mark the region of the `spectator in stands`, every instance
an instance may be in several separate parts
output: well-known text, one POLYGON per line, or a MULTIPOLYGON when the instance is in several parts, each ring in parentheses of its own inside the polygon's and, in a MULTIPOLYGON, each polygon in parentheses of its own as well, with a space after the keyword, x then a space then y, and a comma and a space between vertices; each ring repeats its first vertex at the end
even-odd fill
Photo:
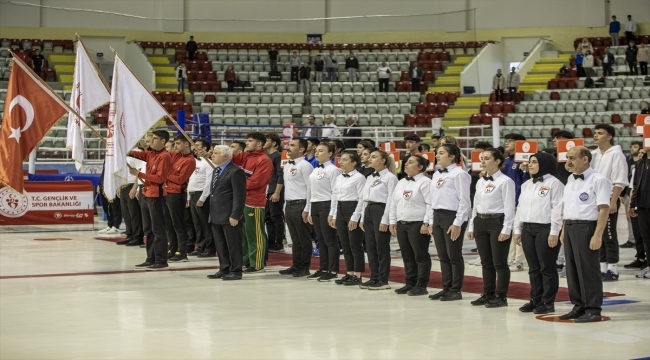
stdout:
POLYGON ((579 53, 586 54, 587 51, 591 51, 593 54, 593 47, 587 38, 583 38, 582 42, 579 44, 576 50, 579 53))
POLYGON ((295 81, 299 84, 298 77, 298 73, 300 68, 301 62, 297 52, 295 50, 289 60, 291 69, 291 81, 295 81))
POLYGON ((627 18, 628 21, 625 25, 625 33, 628 43, 635 40, 635 35, 634 33, 636 32, 637 28, 635 21, 633 20, 631 15, 628 15, 627 18))
POLYGON ((40 50, 38 49, 37 48, 31 58, 32 60, 32 66, 35 73, 39 76, 41 75, 41 69, 45 58, 44 56, 40 54, 40 50))
POLYGON ((503 101, 503 91, 505 88, 506 83, 505 78, 502 74, 502 73, 501 69, 497 69, 497 74, 493 77, 492 88, 495 92, 495 101, 500 102, 498 101, 503 101))
POLYGON ((309 95, 310 91, 310 83, 312 75, 311 73, 311 69, 308 62, 304 62, 303 66, 300 69, 298 73, 298 77, 300 86, 300 91, 304 93, 305 95, 309 95))
POLYGON ((594 74, 593 68, 594 64, 594 58, 591 52, 592 51, 587 50, 584 57, 583 62, 583 66, 585 73, 586 77, 592 77, 594 74))
POLYGON ((317 57, 315 61, 314 62, 315 81, 320 83, 321 81, 322 83, 322 78, 324 67, 324 62, 321 58, 321 55, 317 55, 317 57))
MULTIPOLYGON (((304 125, 310 127, 303 130, 303 137, 321 137, 322 132, 320 127, 317 126, 315 122, 315 118, 313 115, 309 115, 308 118, 308 124, 304 125)), ((310 153, 308 148, 308 154, 310 153)))
POLYGON ((324 120, 325 124, 322 129, 322 136, 326 138, 332 138, 339 137, 340 135, 340 131, 336 125, 333 122, 332 116, 328 115, 327 115, 324 120))
POLYGON ((642 104, 641 114, 650 114, 650 105, 648 101, 643 101, 642 104))
POLYGON ((416 63, 409 67, 409 74, 411 81, 411 91, 415 92, 419 92, 420 90, 420 82, 422 81, 424 72, 423 71, 422 67, 420 66, 419 62, 414 62, 416 63))
POLYGON ((278 71, 277 64, 278 56, 278 52, 275 48, 275 46, 272 46, 268 52, 269 62, 270 62, 271 70, 272 72, 276 72, 278 71))
POLYGON ((584 54, 582 53, 578 53, 576 56, 574 63, 577 69, 577 76, 579 77, 583 77, 585 76, 585 72, 583 66, 584 54))
POLYGON ((188 54, 188 58, 191 62, 195 60, 195 54, 197 50, 197 44, 194 40, 194 36, 190 36, 190 40, 186 43, 185 51, 186 50, 188 54))
POLYGON ((348 81, 352 82, 356 82, 357 80, 357 73, 359 70, 359 64, 358 60, 355 56, 351 51, 349 56, 346 60, 346 65, 345 67, 348 72, 348 81))
POLYGON ((649 57, 650 59, 650 48, 647 47, 646 44, 641 44, 639 49, 638 50, 637 55, 637 59, 640 69, 641 75, 648 75, 648 66, 647 68, 649 57))
POLYGON ((510 100, 513 101, 518 102, 518 93, 517 88, 518 88, 521 81, 520 76, 516 71, 516 67, 512 67, 507 79, 507 84, 510 96, 510 100))
POLYGON ((176 70, 176 75, 178 82, 177 92, 184 92, 185 85, 187 81, 187 69, 185 65, 185 63, 181 62, 179 66, 176 70))
POLYGON ((601 62, 603 69, 603 76, 612 76, 613 74, 612 70, 612 66, 615 62, 615 56, 611 53, 609 52, 609 48, 605 48, 602 55, 601 56, 601 62))
POLYGON ((350 116, 346 120, 346 127, 343 133, 343 138, 347 138, 349 137, 353 139, 347 139, 343 140, 345 145, 345 149, 354 149, 360 141, 359 139, 362 135, 361 129, 358 129, 354 118, 350 116))
POLYGON ((627 62, 630 70, 628 75, 637 75, 637 62, 638 48, 636 45, 634 40, 630 40, 628 44, 629 44, 626 50, 625 55, 626 62, 627 62))
POLYGON ((237 80, 237 78, 232 66, 228 66, 226 70, 225 69, 224 79, 227 83, 227 91, 229 92, 233 92, 235 83, 237 80))
POLYGON ((246 143, 244 141, 238 140, 234 140, 236 141, 233 141, 230 147, 231 147, 233 155, 238 154, 244 151, 246 147, 246 143))
POLYGON ((619 46, 619 38, 620 26, 620 22, 618 22, 616 16, 612 16, 612 20, 609 25, 609 32, 611 39, 611 46, 619 46))
POLYGON ((333 82, 336 81, 337 57, 334 54, 333 50, 330 50, 329 54, 325 58, 325 65, 327 72, 327 77, 329 82, 333 82))
POLYGON ((379 83, 379 92, 388 92, 388 87, 391 74, 391 69, 387 66, 386 62, 382 62, 380 67, 377 68, 377 75, 379 83))

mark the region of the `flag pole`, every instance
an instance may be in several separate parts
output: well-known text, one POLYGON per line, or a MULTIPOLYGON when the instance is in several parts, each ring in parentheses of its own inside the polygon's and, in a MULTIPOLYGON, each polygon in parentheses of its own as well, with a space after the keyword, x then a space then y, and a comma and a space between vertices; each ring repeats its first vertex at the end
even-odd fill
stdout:
MULTIPOLYGON (((34 73, 32 69, 28 66, 18 57, 10 50, 8 50, 12 56, 14 62, 17 61, 20 66, 25 70, 36 80, 43 86, 50 91, 51 94, 54 94, 56 100, 57 99, 62 100, 49 85, 42 80, 39 76, 34 73)), ((89 127, 91 131, 97 135, 99 139, 106 143, 106 141, 103 136, 96 131, 85 119, 85 118, 81 116, 64 101, 58 101, 62 106, 72 113, 89 127)))
MULTIPOLYGON (((166 115, 165 117, 171 121, 175 126, 190 143, 193 147, 195 146, 194 142, 185 131, 185 130, 181 128, 179 124, 173 118, 165 109, 166 115)), ((126 67, 132 74, 137 81, 146 89, 146 86, 144 86, 138 77, 137 77, 126 63, 112 47, 110 47, 115 56, 119 58, 123 62, 126 67)), ((164 109, 158 100, 153 95, 150 91, 146 91, 152 98, 154 100, 164 109)), ((215 166, 208 157, 203 157, 214 170, 215 166)))

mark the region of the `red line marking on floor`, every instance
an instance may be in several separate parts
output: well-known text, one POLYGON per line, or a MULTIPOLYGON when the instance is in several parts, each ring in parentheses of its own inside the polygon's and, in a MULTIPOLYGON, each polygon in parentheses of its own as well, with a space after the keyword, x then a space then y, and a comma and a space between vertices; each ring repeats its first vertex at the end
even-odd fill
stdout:
POLYGON ((168 268, 164 270, 153 271, 139 270, 128 270, 106 271, 89 272, 69 273, 40 274, 22 275, 18 275, 0 276, 0 280, 9 279, 36 278, 51 277, 87 276, 85 275, 105 275, 118 274, 141 273, 152 273, 162 271, 172 272, 177 271, 182 271, 203 270, 218 269, 218 266, 205 266, 203 267, 181 268, 168 268))
POLYGON ((48 241, 65 240, 72 240, 72 238, 36 238, 32 240, 41 241, 48 241))

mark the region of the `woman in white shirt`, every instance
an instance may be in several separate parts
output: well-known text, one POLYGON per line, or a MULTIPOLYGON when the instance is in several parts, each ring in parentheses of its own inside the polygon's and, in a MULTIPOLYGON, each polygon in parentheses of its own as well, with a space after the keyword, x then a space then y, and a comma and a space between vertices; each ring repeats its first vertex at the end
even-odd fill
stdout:
POLYGON ((332 193, 332 199, 329 220, 330 226, 336 229, 343 250, 343 254, 346 266, 347 275, 335 281, 336 284, 349 286, 362 284, 361 275, 365 270, 365 260, 363 248, 363 232, 358 226, 362 207, 361 194, 367 178, 356 169, 360 166, 359 156, 356 152, 346 151, 342 155, 339 161, 343 173, 337 177, 332 193))
POLYGON ((405 286, 394 291, 398 294, 407 294, 411 296, 426 295, 431 267, 431 258, 428 250, 430 239, 428 227, 431 221, 431 180, 424 174, 428 165, 428 159, 417 155, 411 155, 405 163, 404 170, 407 176, 399 181, 392 194, 389 216, 390 232, 397 237, 402 255, 406 277, 405 286))
POLYGON ((309 176, 311 195, 311 201, 309 206, 309 213, 308 222, 313 225, 319 242, 319 249, 320 267, 318 271, 306 278, 312 280, 317 280, 323 282, 327 282, 338 277, 340 251, 336 235, 336 229, 329 226, 328 217, 330 216, 332 191, 337 177, 341 174, 341 170, 336 167, 331 161, 334 155, 334 144, 323 142, 318 145, 315 152, 315 158, 320 163, 309 176))
POLYGON ((388 92, 388 86, 391 74, 391 69, 387 66, 386 62, 382 62, 381 66, 377 68, 377 74, 379 82, 379 92, 388 92))
POLYGON ((558 163, 554 155, 539 152, 529 158, 528 168, 532 178, 522 184, 518 207, 515 216, 513 240, 516 244, 522 246, 529 268, 529 275, 531 287, 531 301, 519 308, 520 312, 532 312, 536 314, 546 314, 554 312, 554 302, 559 286, 559 278, 555 265, 560 249, 558 238, 562 225, 563 197, 564 185, 551 174, 556 170, 558 163))
POLYGON ((369 165, 376 171, 368 177, 362 192, 363 205, 361 219, 359 225, 364 232, 366 248, 371 275, 370 279, 359 286, 363 289, 378 290, 390 289, 388 282, 390 270, 390 245, 389 218, 390 200, 398 180, 395 174, 395 166, 394 159, 390 157, 388 153, 380 150, 376 150, 371 153, 369 165))
POLYGON ((510 271, 507 261, 511 238, 510 237, 515 215, 515 186, 514 181, 500 171, 505 160, 504 155, 497 149, 491 148, 483 151, 481 163, 486 175, 477 182, 472 215, 469 221, 467 238, 471 240, 475 240, 481 260, 484 289, 484 293, 476 300, 470 303, 475 306, 483 305, 488 308, 507 306, 507 295, 510 278, 510 271))
POLYGON ((373 151, 369 149, 365 149, 361 152, 360 156, 361 166, 361 172, 366 178, 370 175, 375 172, 375 170, 370 164, 370 156, 372 152, 373 151))
POLYGON ((443 282, 443 290, 428 297, 432 300, 451 301, 462 299, 461 290, 464 278, 464 264, 462 250, 464 235, 471 206, 470 195, 471 176, 456 164, 461 154, 459 147, 452 144, 441 144, 436 154, 437 163, 441 168, 433 173, 431 184, 431 206, 433 210, 433 220, 430 227, 430 231, 433 235, 440 262, 443 282))

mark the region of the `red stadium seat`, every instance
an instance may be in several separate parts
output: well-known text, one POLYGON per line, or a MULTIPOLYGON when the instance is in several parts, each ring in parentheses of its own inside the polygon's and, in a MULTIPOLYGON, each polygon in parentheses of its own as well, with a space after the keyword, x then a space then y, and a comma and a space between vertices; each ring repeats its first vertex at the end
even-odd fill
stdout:
POLYGON ((427 104, 423 103, 418 103, 416 106, 415 114, 423 114, 427 113, 427 104))
POLYGON ((209 103, 215 103, 216 101, 216 96, 211 94, 207 95, 205 95, 204 100, 204 102, 209 103))
POLYGON ((491 103, 489 102, 482 102, 480 106, 480 112, 482 113, 486 113, 490 112, 490 107, 491 103))
POLYGON ((426 113, 429 114, 438 114, 438 104, 436 103, 429 103, 427 104, 426 105, 426 113))
POLYGON ((178 92, 174 93, 174 101, 179 102, 184 102, 185 100, 185 94, 182 92, 178 92))
POLYGON ((427 103, 436 102, 437 100, 437 94, 434 92, 428 92, 426 96, 426 101, 427 103))
POLYGON ((415 126, 417 117, 415 116, 417 115, 409 114, 407 115, 405 115, 405 119, 404 124, 406 126, 415 126))
POLYGON ((470 124, 473 125, 480 125, 481 123, 481 115, 479 114, 473 114, 470 118, 470 124))

